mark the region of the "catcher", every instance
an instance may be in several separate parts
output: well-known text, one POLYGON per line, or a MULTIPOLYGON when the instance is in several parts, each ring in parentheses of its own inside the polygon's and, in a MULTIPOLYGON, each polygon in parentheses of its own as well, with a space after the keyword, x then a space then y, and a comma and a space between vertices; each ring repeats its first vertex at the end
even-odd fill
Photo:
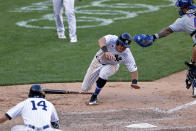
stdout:
MULTIPOLYGON (((192 37, 193 43, 193 47, 191 63, 189 64, 194 65, 192 66, 191 70, 189 66, 189 68, 186 79, 186 88, 189 89, 192 84, 193 80, 195 76, 193 75, 194 73, 193 67, 196 68, 196 45, 196 22, 195 24, 196 19, 195 14, 196 16, 196 5, 193 5, 193 0, 177 0, 176 5, 179 9, 179 12, 180 18, 177 19, 174 23, 163 29, 158 33, 153 35, 149 35, 141 34, 134 36, 134 41, 142 47, 148 47, 152 45, 154 41, 160 38, 165 37, 173 33, 174 32, 186 32, 192 37)), ((192 94, 195 95, 196 95, 196 94, 192 94)))

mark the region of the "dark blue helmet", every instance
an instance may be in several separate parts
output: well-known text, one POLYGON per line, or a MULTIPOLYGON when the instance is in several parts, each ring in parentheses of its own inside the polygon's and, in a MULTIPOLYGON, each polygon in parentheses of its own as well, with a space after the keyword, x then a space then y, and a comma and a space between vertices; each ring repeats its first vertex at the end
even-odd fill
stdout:
POLYGON ((194 1, 192 0, 177 0, 176 5, 177 7, 188 8, 193 9, 191 8, 196 8, 196 5, 193 5, 194 1))
POLYGON ((42 86, 38 84, 34 84, 36 85, 32 85, 30 89, 28 97, 42 98, 45 98, 45 93, 42 86))
POLYGON ((129 46, 131 42, 131 37, 129 33, 124 33, 120 35, 117 40, 117 44, 120 44, 126 47, 127 48, 129 48, 129 46))

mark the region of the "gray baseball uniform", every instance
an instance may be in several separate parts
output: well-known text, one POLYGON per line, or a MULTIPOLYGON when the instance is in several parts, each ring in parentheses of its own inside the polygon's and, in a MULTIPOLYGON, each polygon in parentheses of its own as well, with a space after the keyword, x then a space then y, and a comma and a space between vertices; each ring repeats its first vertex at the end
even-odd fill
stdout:
MULTIPOLYGON (((196 9, 191 9, 187 11, 185 15, 184 15, 180 18, 179 18, 171 25, 168 27, 171 29, 175 32, 188 32, 186 33, 191 34, 195 29, 196 31, 196 18, 194 14, 192 14, 196 12, 196 9)), ((192 38, 195 43, 196 43, 195 39, 196 39, 194 34, 192 37, 192 38)))

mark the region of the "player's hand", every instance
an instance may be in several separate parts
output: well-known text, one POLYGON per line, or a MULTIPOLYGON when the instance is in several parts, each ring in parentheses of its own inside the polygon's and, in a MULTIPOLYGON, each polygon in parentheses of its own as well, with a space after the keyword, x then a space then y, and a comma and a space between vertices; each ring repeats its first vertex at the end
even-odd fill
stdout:
POLYGON ((141 87, 139 85, 135 84, 131 84, 131 87, 135 89, 140 89, 141 87))
POLYGON ((104 53, 106 58, 109 60, 116 60, 116 57, 110 52, 106 52, 104 53))

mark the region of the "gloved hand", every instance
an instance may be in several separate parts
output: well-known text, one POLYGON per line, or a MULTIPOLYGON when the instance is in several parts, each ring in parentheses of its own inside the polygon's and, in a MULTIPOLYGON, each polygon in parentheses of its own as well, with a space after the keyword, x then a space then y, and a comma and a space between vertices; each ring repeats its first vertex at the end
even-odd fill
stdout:
POLYGON ((148 47, 152 45, 155 39, 154 38, 152 35, 139 34, 139 35, 134 36, 133 39, 136 43, 142 47, 148 47))

